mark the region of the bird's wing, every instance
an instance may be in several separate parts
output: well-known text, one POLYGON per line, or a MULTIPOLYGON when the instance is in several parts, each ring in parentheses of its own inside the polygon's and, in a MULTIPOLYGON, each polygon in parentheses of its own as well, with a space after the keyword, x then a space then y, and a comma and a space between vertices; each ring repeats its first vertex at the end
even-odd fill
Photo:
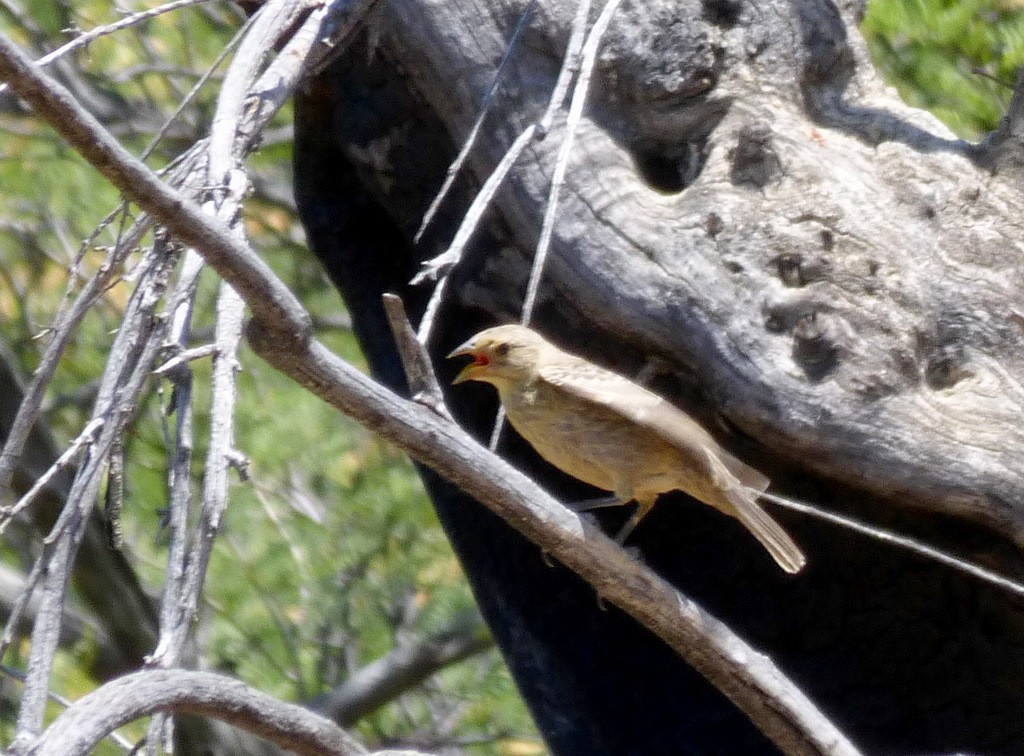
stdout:
POLYGON ((705 450, 713 450, 728 470, 746 486, 762 491, 768 487, 769 479, 761 473, 737 459, 721 448, 707 431, 685 413, 660 396, 624 377, 579 358, 563 353, 555 360, 546 360, 539 372, 540 378, 583 401, 601 405, 655 432, 674 445, 692 453, 694 459, 701 459, 705 450))

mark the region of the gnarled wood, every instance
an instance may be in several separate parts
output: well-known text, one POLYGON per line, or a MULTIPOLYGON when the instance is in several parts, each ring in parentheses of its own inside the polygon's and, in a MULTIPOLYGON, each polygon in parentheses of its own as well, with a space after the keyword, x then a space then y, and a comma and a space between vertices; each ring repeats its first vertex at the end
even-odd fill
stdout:
MULTIPOLYGON (((1015 175, 994 174, 978 165, 979 150, 956 139, 934 119, 900 104, 865 63, 863 41, 828 2, 705 3, 700 2, 624 2, 607 35, 598 79, 561 203, 554 253, 547 269, 548 302, 563 311, 562 331, 581 323, 691 370, 733 424, 810 470, 912 504, 975 518, 1024 539, 1024 386, 1024 333, 1011 316, 1022 289, 1020 195, 1015 175)), ((455 136, 465 131, 501 46, 508 17, 489 18, 470 5, 425 8, 407 2, 395 14, 403 62, 411 61, 410 74, 455 136), (442 30, 463 44, 437 44, 442 30)), ((519 315, 507 306, 518 301, 558 139, 556 131, 522 164, 497 204, 523 255, 478 248, 459 292, 466 302, 506 317, 519 315)), ((506 87, 506 122, 525 124, 545 99, 576 3, 546 3, 518 54, 520 76, 506 87)), ((491 128, 476 158, 478 173, 484 176, 515 133, 491 128)))

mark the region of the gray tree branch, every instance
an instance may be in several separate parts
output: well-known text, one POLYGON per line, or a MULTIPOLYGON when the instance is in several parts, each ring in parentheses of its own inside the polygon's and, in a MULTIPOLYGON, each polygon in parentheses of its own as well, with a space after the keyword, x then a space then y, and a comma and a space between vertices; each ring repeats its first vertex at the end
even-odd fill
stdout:
POLYGON ((27 753, 33 756, 75 756, 89 754, 101 739, 118 727, 142 717, 158 712, 209 716, 258 735, 296 753, 312 756, 358 756, 368 752, 333 722, 302 707, 277 700, 239 681, 215 673, 178 670, 150 670, 131 674, 108 683, 79 700, 58 717, 42 738, 35 742, 27 753))
POLYGON ((476 627, 456 630, 430 637, 414 639, 400 644, 386 655, 361 668, 334 690, 310 703, 311 708, 343 726, 349 726, 396 698, 402 693, 418 685, 442 669, 494 647, 494 641, 481 621, 476 627))

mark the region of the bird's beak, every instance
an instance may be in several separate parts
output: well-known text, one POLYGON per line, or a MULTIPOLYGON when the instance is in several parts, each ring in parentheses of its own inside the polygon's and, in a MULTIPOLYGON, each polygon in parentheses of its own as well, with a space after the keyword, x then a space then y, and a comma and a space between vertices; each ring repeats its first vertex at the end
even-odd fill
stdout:
POLYGON ((486 367, 489 363, 485 355, 477 350, 474 337, 458 347, 448 354, 447 358, 451 358, 469 355, 474 357, 474 361, 464 367, 452 382, 454 384, 458 384, 465 381, 474 379, 481 369, 486 367))

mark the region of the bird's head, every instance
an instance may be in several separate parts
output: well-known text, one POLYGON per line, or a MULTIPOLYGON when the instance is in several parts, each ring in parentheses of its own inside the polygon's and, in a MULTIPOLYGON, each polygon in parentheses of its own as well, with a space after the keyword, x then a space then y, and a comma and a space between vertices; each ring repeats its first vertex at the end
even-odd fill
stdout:
POLYGON ((460 356, 473 356, 473 361, 462 370, 454 380, 455 384, 470 380, 484 381, 499 387, 519 382, 535 371, 542 353, 550 345, 535 331, 521 325, 505 325, 487 329, 478 333, 449 354, 449 358, 460 356))

